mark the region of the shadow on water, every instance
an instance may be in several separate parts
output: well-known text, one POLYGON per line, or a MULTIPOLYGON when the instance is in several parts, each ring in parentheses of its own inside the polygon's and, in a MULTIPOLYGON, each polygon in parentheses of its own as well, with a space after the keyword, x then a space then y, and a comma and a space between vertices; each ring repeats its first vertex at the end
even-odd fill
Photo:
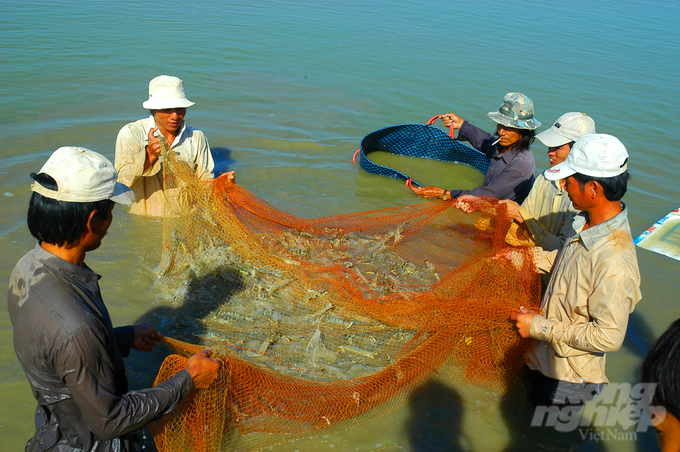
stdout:
MULTIPOLYGON (((195 344, 201 344, 200 336, 204 330, 201 320, 221 306, 229 302, 231 296, 241 290, 243 286, 240 272, 232 268, 218 268, 189 282, 189 286, 181 303, 178 307, 166 306, 159 306, 150 310, 139 318, 135 323, 145 322, 153 326, 164 335, 170 337, 195 344)), ((129 381, 131 388, 135 389, 148 387, 152 385, 164 359, 171 353, 170 348, 163 344, 159 344, 150 352, 142 352, 132 351, 130 356, 126 360, 129 381)))
MULTIPOLYGON (((629 315, 629 321, 627 330, 623 345, 623 347, 627 349, 642 359, 644 359, 649 351, 655 339, 653 336, 652 331, 648 324, 639 312, 635 311, 629 315)), ((639 371, 635 373, 639 376, 639 371)))
POLYGON ((443 384, 435 381, 423 390, 414 392, 409 399, 410 416, 408 420, 408 433, 413 452, 434 452, 438 451, 461 452, 471 450, 464 446, 465 440, 465 435, 462 428, 462 409, 463 405, 461 396, 454 390, 443 384))
MULTIPOLYGON (((519 380, 509 392, 504 395, 500 405, 503 418, 508 428, 510 439, 504 452, 544 451, 549 452, 586 451, 605 451, 606 449, 603 443, 589 440, 591 430, 587 427, 579 428, 577 424, 573 430, 565 432, 557 431, 554 426, 546 425, 546 417, 539 421, 538 426, 532 424, 537 407, 530 402, 528 396, 530 389, 524 368, 521 373, 519 380)), ((581 411, 573 414, 580 420, 581 411)))
MULTIPOLYGON (((634 374, 636 378, 631 384, 636 384, 640 380, 642 361, 647 355, 651 347, 656 339, 653 335, 652 330, 649 325, 638 311, 634 311, 630 316, 629 323, 623 346, 642 359, 636 368, 634 374)), ((657 430, 651 427, 644 432, 639 432, 636 436, 636 450, 642 452, 653 451, 658 449, 657 430)))
MULTIPOLYGON (((145 313, 135 323, 145 322, 152 325, 165 335, 191 343, 198 344, 202 342, 199 337, 204 331, 201 320, 229 302, 231 296, 244 288, 240 272, 231 268, 219 268, 190 282, 180 306, 158 306, 145 313)), ((456 391, 440 382, 435 381, 421 391, 414 391, 409 400, 408 436, 414 452, 434 452, 441 451, 462 452, 470 450, 472 442, 467 440, 462 426, 463 406, 462 398, 456 391)), ((590 429, 578 429, 566 433, 558 432, 552 427, 537 427, 531 425, 535 408, 527 399, 526 379, 522 377, 522 381, 504 396, 501 405, 502 414, 509 431, 510 440, 505 452, 548 451, 606 451, 603 443, 589 439, 590 429)), ((163 361, 172 351, 163 344, 158 344, 152 352, 145 353, 133 351, 126 361, 131 390, 151 387, 163 361)), ((637 355, 644 357, 653 341, 648 327, 641 317, 633 312, 625 345, 637 355)), ((655 450, 656 438, 654 428, 649 431, 637 434, 636 448, 640 451, 655 450)), ((143 432, 146 450, 155 450, 147 430, 143 432)))
MULTIPOLYGON (((190 282, 182 303, 177 307, 161 306, 151 309, 133 323, 148 323, 153 326, 164 335, 187 342, 198 344, 202 342, 199 336, 203 331, 201 320, 221 306, 229 302, 231 296, 244 288, 240 272, 232 268, 218 268, 207 274, 196 278, 190 282)), ((151 387, 160 368, 165 358, 173 352, 166 344, 157 344, 153 351, 147 352, 132 351, 126 361, 130 390, 151 387)), ((141 439, 144 450, 151 452, 157 451, 147 427, 141 431, 141 439)))
POLYGON ((215 164, 214 171, 214 177, 217 177, 226 172, 229 171, 236 161, 231 158, 231 149, 224 147, 215 147, 211 149, 211 153, 215 164))

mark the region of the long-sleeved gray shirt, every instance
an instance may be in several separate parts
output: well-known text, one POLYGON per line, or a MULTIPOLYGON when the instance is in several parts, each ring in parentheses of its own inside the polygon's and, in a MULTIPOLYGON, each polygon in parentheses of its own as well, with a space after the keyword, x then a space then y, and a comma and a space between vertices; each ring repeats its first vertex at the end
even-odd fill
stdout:
POLYGON ((38 244, 18 262, 9 281, 8 308, 13 327, 14 348, 38 403, 35 416, 36 432, 26 446, 26 451, 67 451, 96 450, 100 452, 137 450, 138 443, 135 432, 151 421, 170 411, 194 387, 189 371, 183 370, 164 383, 150 389, 128 392, 125 364, 122 357, 128 354, 134 342, 134 330, 131 326, 114 329, 107 309, 102 299, 98 283, 100 276, 87 267, 74 265, 48 252, 38 244))
POLYGON ((503 153, 498 153, 500 147, 492 144, 495 137, 488 133, 465 121, 459 130, 458 141, 468 141, 476 149, 487 155, 491 160, 490 165, 483 184, 471 190, 450 189, 452 199, 465 194, 476 196, 490 196, 500 199, 509 199, 521 204, 527 196, 534 182, 535 160, 530 150, 513 148, 503 153))

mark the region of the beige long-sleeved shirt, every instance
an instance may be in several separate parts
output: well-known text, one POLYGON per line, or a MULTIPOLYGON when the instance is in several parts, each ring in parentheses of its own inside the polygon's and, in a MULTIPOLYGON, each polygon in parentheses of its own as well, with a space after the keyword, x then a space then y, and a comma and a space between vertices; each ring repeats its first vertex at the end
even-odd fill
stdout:
POLYGON ((624 204, 622 212, 605 222, 583 231, 587 213, 576 215, 573 225, 576 232, 561 251, 546 252, 537 247, 537 268, 543 272, 552 270, 552 276, 541 304, 542 314, 534 317, 530 329, 530 336, 537 340, 527 355, 529 367, 555 379, 577 383, 608 383, 605 373, 606 352, 617 351, 623 343, 630 314, 641 299, 640 276, 635 249, 627 218, 627 210, 624 204))
POLYGON ((575 216, 579 211, 574 208, 566 192, 556 182, 547 180, 541 173, 536 179, 534 184, 526 199, 519 208, 519 212, 523 219, 536 244, 547 251, 559 250, 563 247, 568 237, 574 234, 572 223, 575 216))
MULTIPOLYGON (((150 168, 144 171, 146 152, 145 148, 148 143, 148 133, 151 128, 157 128, 152 116, 128 124, 120 130, 116 140, 115 159, 115 167, 118 172, 118 181, 130 187, 134 193, 137 201, 131 206, 130 212, 137 215, 164 216, 164 205, 166 200, 163 191, 163 177, 161 158, 150 168)), ((213 179, 214 163, 207 139, 203 133, 184 124, 181 131, 171 145, 171 149, 177 153, 180 159, 188 163, 200 179, 213 179)))

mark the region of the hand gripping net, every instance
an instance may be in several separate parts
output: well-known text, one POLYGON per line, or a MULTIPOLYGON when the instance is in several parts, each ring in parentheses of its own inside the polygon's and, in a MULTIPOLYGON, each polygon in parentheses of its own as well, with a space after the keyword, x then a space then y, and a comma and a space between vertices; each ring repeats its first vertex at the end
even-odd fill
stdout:
POLYGON ((312 219, 299 218, 280 210, 223 177, 207 182, 197 180, 187 165, 166 152, 164 159, 166 207, 162 263, 159 267, 159 289, 170 291, 178 303, 200 305, 200 327, 183 331, 179 320, 167 334, 186 341, 166 340, 176 353, 165 360, 155 383, 163 382, 185 366, 188 357, 208 346, 223 363, 219 377, 209 390, 194 391, 171 413, 150 426, 160 451, 255 450, 363 421, 368 417, 381 415, 406 401, 410 393, 443 371, 498 390, 506 390, 523 360, 529 342, 521 339, 508 317, 521 306, 536 307, 541 285, 534 271, 529 247, 511 246, 505 237, 510 225, 503 206, 488 200, 478 200, 477 213, 465 214, 451 202, 437 201, 411 206, 312 219))

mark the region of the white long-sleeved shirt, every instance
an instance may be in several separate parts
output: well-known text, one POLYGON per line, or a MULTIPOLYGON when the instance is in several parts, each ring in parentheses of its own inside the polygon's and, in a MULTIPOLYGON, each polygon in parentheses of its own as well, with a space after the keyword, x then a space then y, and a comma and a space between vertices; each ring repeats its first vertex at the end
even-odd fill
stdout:
MULTIPOLYGON (((151 128, 157 128, 152 116, 128 124, 120 130, 116 140, 115 159, 115 167, 118 172, 118 181, 130 187, 134 193, 137 201, 131 206, 130 212, 138 215, 163 216, 166 198, 163 191, 163 176, 161 158, 150 168, 144 171, 144 165, 146 158, 146 146, 148 142, 148 134, 151 128)), ((176 152, 181 160, 189 164, 198 177, 205 180, 213 178, 214 163, 207 139, 202 132, 184 124, 181 131, 171 145, 171 149, 176 152)))

